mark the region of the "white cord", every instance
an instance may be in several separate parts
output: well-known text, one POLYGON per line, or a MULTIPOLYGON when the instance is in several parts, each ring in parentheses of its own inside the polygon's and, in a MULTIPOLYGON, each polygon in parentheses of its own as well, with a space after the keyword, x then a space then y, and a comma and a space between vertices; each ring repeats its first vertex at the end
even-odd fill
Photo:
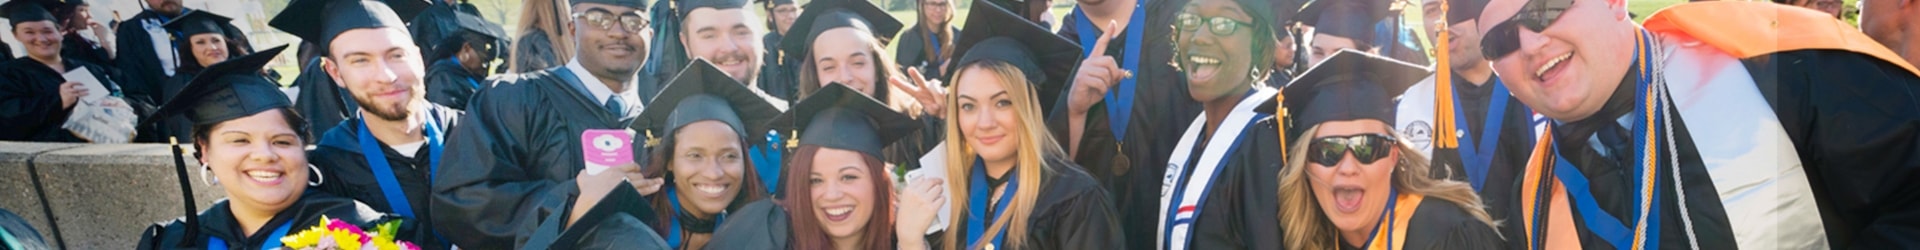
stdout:
POLYGON ((1686 206, 1687 199, 1684 190, 1684 183, 1681 178, 1679 156, 1676 151, 1678 147, 1674 137, 1671 114, 1668 110, 1673 101, 1667 95, 1667 91, 1662 70, 1658 67, 1651 67, 1654 71, 1655 77, 1654 86, 1657 96, 1653 97, 1663 100, 1659 106, 1661 117, 1668 117, 1669 119, 1661 123, 1668 132, 1665 136, 1671 163, 1673 167, 1673 176, 1675 184, 1675 191, 1680 213, 1683 221, 1684 228, 1687 234, 1691 249, 1700 249, 1689 211, 1686 206))

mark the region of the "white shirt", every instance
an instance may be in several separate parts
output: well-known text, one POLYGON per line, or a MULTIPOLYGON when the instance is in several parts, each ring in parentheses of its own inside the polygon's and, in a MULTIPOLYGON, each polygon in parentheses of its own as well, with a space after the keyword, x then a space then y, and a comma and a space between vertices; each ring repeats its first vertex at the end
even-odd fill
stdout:
POLYGON ((610 96, 617 94, 621 96, 623 103, 632 106, 633 110, 639 110, 644 108, 641 102, 640 95, 636 90, 637 84, 631 80, 625 84, 624 91, 617 93, 614 92, 601 81, 581 66, 580 61, 576 59, 563 66, 577 77, 596 102, 596 104, 605 104, 610 96))
POLYGON ((163 24, 157 17, 140 20, 142 27, 148 34, 155 54, 165 75, 170 77, 175 74, 175 70, 178 65, 178 61, 175 48, 172 42, 172 35, 162 26, 163 24))

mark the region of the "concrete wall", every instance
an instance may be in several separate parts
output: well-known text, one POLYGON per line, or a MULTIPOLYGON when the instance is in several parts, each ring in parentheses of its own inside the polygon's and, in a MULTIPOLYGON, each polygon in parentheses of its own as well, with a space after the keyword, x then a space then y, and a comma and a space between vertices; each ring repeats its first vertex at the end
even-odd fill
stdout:
MULTIPOLYGON (((134 247, 144 229, 152 223, 176 219, 184 215, 171 152, 165 144, 123 144, 101 145, 86 144, 5 142, 0 141, 0 207, 20 215, 36 228, 49 243, 65 249, 129 249, 134 247)), ((225 196, 223 191, 208 185, 199 177, 197 162, 188 155, 189 177, 194 185, 195 199, 199 209, 207 208, 212 202, 225 196)))

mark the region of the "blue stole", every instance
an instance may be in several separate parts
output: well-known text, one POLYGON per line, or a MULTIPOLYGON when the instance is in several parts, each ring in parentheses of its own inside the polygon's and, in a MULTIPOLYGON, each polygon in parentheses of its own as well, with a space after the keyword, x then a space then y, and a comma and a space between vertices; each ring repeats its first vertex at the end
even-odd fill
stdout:
MULTIPOLYGON (((969 186, 969 199, 967 207, 967 232, 964 245, 974 244, 983 236, 989 221, 999 218, 1005 211, 1019 187, 1018 182, 1019 177, 1016 170, 1009 170, 1006 183, 1001 196, 994 204, 988 204, 989 199, 992 195, 992 188, 987 182, 987 174, 984 164, 984 160, 976 159, 972 170, 972 174, 969 186), (994 207, 991 211, 985 210, 990 206, 994 207)), ((1006 227, 992 235, 993 240, 989 243, 997 249, 1004 243, 1006 227)), ((967 249, 976 249, 980 246, 971 246, 967 249)))
MULTIPOLYGON (((1106 101, 1110 102, 1107 108, 1110 125, 1117 140, 1124 138, 1129 127, 1136 86, 1136 76, 1121 80, 1118 85, 1107 94, 1106 101)), ((1140 64, 1144 32, 1143 27, 1147 26, 1145 19, 1145 7, 1140 6, 1140 2, 1136 1, 1136 6, 1125 32, 1127 36, 1122 67, 1126 70, 1138 73, 1140 64)), ((1096 43, 1101 36, 1100 31, 1085 13, 1076 7, 1071 16, 1075 21, 1080 43, 1083 47, 1083 58, 1102 54, 1106 51, 1092 51, 1092 44, 1096 43)))
MULTIPOLYGON (((363 117, 363 119, 359 126, 359 134, 358 139, 362 156, 366 159, 384 197, 393 211, 405 218, 417 218, 405 193, 400 186, 379 142, 372 135, 363 117)), ((429 183, 433 178, 442 155, 443 147, 441 134, 435 120, 428 118, 423 128, 430 152, 429 183)))
MULTIPOLYGON (((1457 149, 1462 160, 1462 164, 1470 183, 1474 190, 1478 191, 1483 189, 1487 173, 1496 150, 1504 123, 1505 113, 1509 97, 1509 91, 1504 87, 1499 78, 1495 76, 1490 78, 1489 84, 1494 88, 1490 96, 1490 104, 1484 119, 1482 132, 1478 139, 1466 133, 1461 133, 1461 144, 1457 149)), ((1455 128, 1464 129, 1468 128, 1466 114, 1460 111, 1465 110, 1460 101, 1459 91, 1453 91, 1455 111, 1455 128)))

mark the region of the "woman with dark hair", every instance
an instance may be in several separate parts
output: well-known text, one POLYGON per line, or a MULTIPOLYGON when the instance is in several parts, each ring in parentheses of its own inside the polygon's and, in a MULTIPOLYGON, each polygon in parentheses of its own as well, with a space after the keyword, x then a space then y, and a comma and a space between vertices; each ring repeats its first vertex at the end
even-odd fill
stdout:
POLYGON ((916 0, 917 20, 916 24, 893 40, 901 42, 893 60, 906 68, 917 69, 921 72, 937 76, 944 76, 946 71, 942 64, 950 60, 956 37, 963 30, 953 25, 954 2, 950 0, 916 0))
POLYGON ((657 221, 652 225, 673 249, 700 249, 710 241, 716 228, 725 221, 729 213, 767 196, 768 192, 751 162, 747 160, 747 149, 757 133, 747 133, 753 124, 763 124, 781 111, 749 88, 737 82, 704 60, 697 60, 677 76, 640 115, 636 125, 643 128, 647 137, 646 146, 651 153, 644 165, 645 175, 665 179, 661 192, 650 194, 657 221))
MULTIPOLYGON (((199 159, 203 178, 223 188, 228 198, 215 202, 213 206, 190 217, 149 226, 137 243, 139 249, 166 249, 185 248, 208 249, 274 249, 280 247, 284 236, 295 235, 302 229, 322 223, 322 219, 337 219, 362 228, 387 222, 391 217, 357 201, 307 188, 328 180, 323 176, 315 176, 305 157, 306 121, 288 108, 290 103, 274 84, 256 72, 286 47, 282 46, 227 62, 211 65, 185 88, 177 99, 162 106, 156 116, 185 116, 193 121, 191 136, 196 137, 194 158, 199 159)), ((403 220, 398 234, 403 241, 414 241, 406 237, 421 229, 403 220)), ((182 167, 179 174, 184 188, 187 175, 182 167)))
POLYGON ((560 66, 569 61, 574 54, 573 43, 570 39, 574 36, 563 27, 571 19, 570 0, 543 0, 539 1, 524 1, 520 7, 521 13, 517 27, 520 33, 512 45, 507 66, 509 73, 522 73, 541 70, 560 66))
POLYGON ((1185 74, 1191 99, 1201 104, 1204 111, 1199 115, 1175 118, 1188 124, 1169 158, 1158 201, 1156 249, 1282 249, 1281 239, 1272 236, 1284 232, 1277 223, 1259 223, 1277 220, 1277 182, 1273 179, 1280 171, 1283 159, 1274 154, 1283 142, 1270 135, 1276 129, 1264 129, 1259 122, 1273 115, 1256 112, 1255 108, 1280 92, 1261 83, 1271 70, 1271 54, 1275 29, 1269 20, 1274 16, 1265 0, 1194 0, 1185 4, 1175 18, 1174 64, 1185 74))
POLYGON ((800 102, 796 108, 776 118, 769 125, 781 131, 800 131, 799 140, 788 146, 797 148, 786 169, 783 185, 788 194, 782 198, 752 203, 738 211, 715 235, 714 242, 705 249, 894 249, 893 178, 882 160, 881 148, 921 127, 913 120, 889 109, 877 101, 843 85, 830 85, 820 92, 800 102))
POLYGON ((925 177, 909 181, 900 201, 900 220, 895 229, 901 249, 1121 249, 1124 243, 1106 191, 1086 172, 1066 159, 1066 154, 1044 126, 1038 97, 1048 95, 1039 84, 1062 84, 1081 51, 1075 44, 992 4, 976 1, 968 18, 968 28, 955 49, 961 56, 954 64, 953 84, 946 109, 945 142, 944 165, 929 170, 944 171, 945 180, 925 177), (949 214, 949 224, 936 226, 937 213, 949 214))
MULTIPOLYGON (((221 16, 207 11, 192 11, 165 24, 168 29, 179 30, 183 38, 182 45, 177 47, 177 54, 189 59, 179 65, 174 76, 162 85, 161 99, 154 102, 163 103, 173 100, 186 84, 208 66, 225 61, 240 51, 237 44, 230 41, 223 31, 221 24, 231 21, 228 17, 221 16)), ((169 131, 163 131, 162 139, 169 136, 180 138, 189 143, 194 142, 196 138, 188 136, 191 122, 181 116, 165 119, 169 131)))
MULTIPOLYGON (((1304 126, 1286 128, 1284 140, 1294 137, 1287 148, 1262 149, 1267 152, 1284 152, 1287 165, 1279 175, 1279 223, 1285 230, 1282 239, 1288 247, 1296 249, 1495 249, 1504 245, 1475 191, 1465 182, 1431 177, 1428 159, 1391 127, 1394 116, 1392 98, 1399 96, 1418 78, 1429 74, 1425 68, 1396 60, 1345 49, 1310 70, 1281 92, 1288 94, 1284 101, 1270 101, 1262 105, 1262 112, 1271 113, 1283 106, 1294 123, 1304 126)), ((1278 118, 1262 121, 1265 132, 1278 132, 1278 118)), ((1262 133, 1261 137, 1271 138, 1276 136, 1262 133)))
POLYGON ((59 17, 65 36, 62 53, 63 57, 81 60, 96 64, 112 63, 115 46, 111 43, 115 41, 112 30, 108 27, 97 22, 93 22, 89 4, 83 0, 66 0, 65 5, 59 8, 56 13, 59 17))
MULTIPOLYGON (((63 45, 60 27, 51 11, 62 3, 49 0, 13 0, 0 5, 0 18, 8 19, 14 38, 21 43, 25 53, 22 57, 0 61, 0 122, 0 140, 55 142, 87 142, 99 139, 103 142, 115 141, 118 132, 93 134, 98 137, 84 136, 79 132, 89 128, 118 129, 117 126, 89 126, 93 124, 117 125, 124 121, 92 122, 79 130, 66 128, 69 119, 75 115, 100 114, 99 109, 124 110, 128 107, 141 108, 149 104, 143 99, 131 98, 121 99, 122 90, 105 67, 81 60, 73 60, 62 56, 63 45), (93 88, 81 83, 77 79, 68 79, 65 73, 85 69, 101 84, 93 88)), ((148 110, 128 110, 128 112, 142 113, 148 110)))
MULTIPOLYGON (((817 0, 807 5, 808 12, 801 15, 794 25, 796 32, 780 43, 785 57, 800 58, 798 96, 803 99, 830 84, 837 83, 880 101, 895 111, 921 123, 922 127, 935 128, 941 125, 939 106, 911 95, 893 85, 906 81, 900 79, 922 77, 918 75, 901 74, 898 67, 884 54, 888 36, 900 30, 904 26, 878 7, 864 0, 817 0)), ((908 169, 920 168, 918 159, 940 141, 941 135, 938 129, 926 129, 888 146, 882 158, 884 162, 908 169)))

